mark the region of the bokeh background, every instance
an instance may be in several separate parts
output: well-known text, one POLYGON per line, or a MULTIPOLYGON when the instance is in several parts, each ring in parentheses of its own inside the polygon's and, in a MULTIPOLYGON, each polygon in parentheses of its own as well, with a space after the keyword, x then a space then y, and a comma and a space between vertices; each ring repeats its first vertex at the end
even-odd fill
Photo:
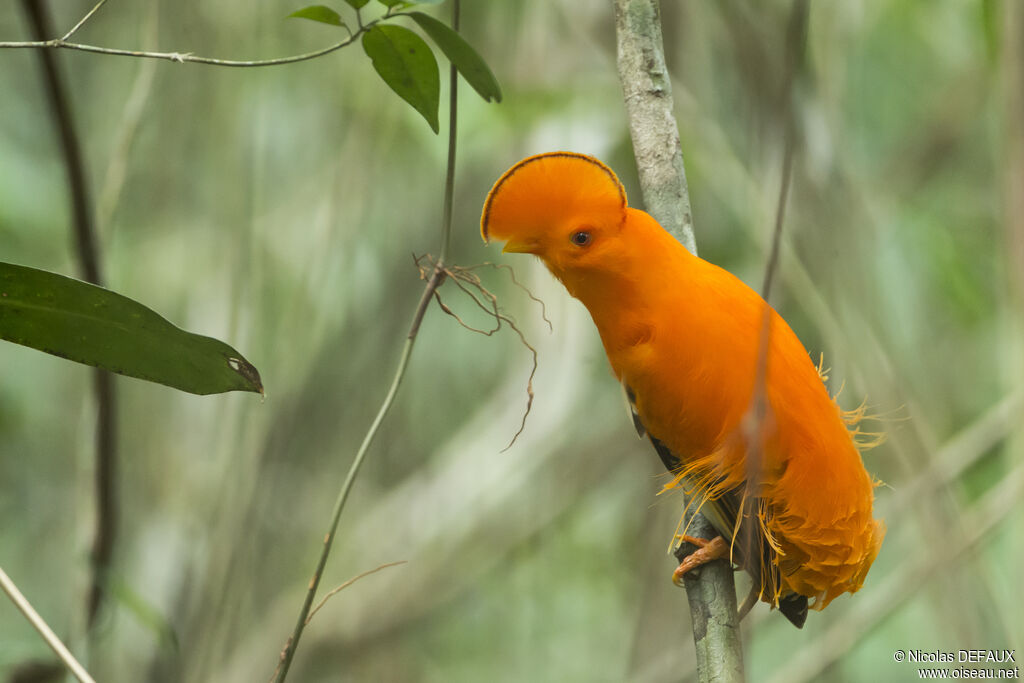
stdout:
MULTIPOLYGON (((100 226, 109 287, 153 307, 181 327, 227 340, 260 367, 268 394, 198 397, 120 377, 121 509, 111 600, 91 641, 83 631, 92 517, 93 401, 88 369, 12 344, 0 343, 0 565, 103 681, 257 681, 269 679, 301 603, 341 480, 387 388, 421 289, 412 256, 439 249, 445 142, 380 81, 356 44, 317 61, 263 69, 228 69, 62 51, 100 226)), ((890 530, 862 592, 839 599, 799 631, 761 604, 743 624, 748 677, 754 681, 910 681, 917 667, 893 662, 894 650, 1023 649, 1024 479, 1024 6, 1014 0, 811 3, 806 61, 794 94, 800 136, 775 303, 814 355, 823 354, 844 408, 867 400, 889 440, 864 454, 868 470, 884 481, 875 506, 890 530)), ((488 60, 505 91, 499 106, 461 88, 453 262, 507 262, 545 305, 554 331, 504 271, 479 271, 539 354, 533 409, 516 444, 503 453, 524 411, 531 355, 508 329, 489 338, 467 332, 435 307, 427 313, 402 391, 354 489, 321 591, 385 562, 408 562, 367 577, 333 598, 308 627, 291 674, 295 681, 678 681, 694 676, 686 596, 671 584, 667 546, 682 507, 679 496, 654 497, 664 475, 650 446, 636 439, 588 315, 537 263, 482 246, 476 224, 486 191, 502 171, 525 154, 564 148, 597 155, 612 165, 641 204, 616 72, 612 3, 559 0, 463 2, 463 32, 488 60)), ((780 177, 782 126, 778 106, 790 2, 663 2, 665 37, 700 253, 757 286, 762 276, 780 177)), ((0 259, 74 275, 64 174, 33 51, 0 52, 0 259)), ((335 42, 339 29, 285 17, 301 2, 111 2, 76 36, 81 42, 244 59, 294 54, 335 42)), ((11 605, 0 602, 0 678, 48 650, 11 605)), ((28 39, 25 18, 8 2, 0 11, 0 40, 28 39)), ((57 26, 67 29, 92 6, 92 0, 52 3, 57 26)), ((487 322, 450 284, 441 297, 470 322, 487 322)), ((446 3, 427 10, 447 19, 446 3)))

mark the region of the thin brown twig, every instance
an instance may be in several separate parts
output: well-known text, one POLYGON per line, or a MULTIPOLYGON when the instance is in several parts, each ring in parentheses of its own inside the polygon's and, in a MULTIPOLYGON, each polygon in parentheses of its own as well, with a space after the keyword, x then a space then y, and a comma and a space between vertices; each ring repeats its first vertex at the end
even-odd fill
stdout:
MULTIPOLYGON (((495 328, 488 330, 477 328, 467 323, 442 301, 436 288, 432 293, 442 311, 453 318, 465 329, 487 336, 491 336, 500 330, 503 324, 508 325, 518 336, 522 344, 532 353, 532 368, 526 385, 527 403, 518 429, 510 441, 500 452, 504 452, 513 446, 525 428, 526 421, 531 411, 534 395, 532 384, 539 366, 538 352, 527 340, 524 334, 512 318, 499 309, 497 296, 485 287, 479 277, 473 271, 488 264, 479 264, 468 267, 446 267, 438 261, 432 261, 428 254, 413 258, 419 270, 421 278, 425 279, 427 275, 440 269, 446 278, 451 280, 463 292, 484 312, 495 320, 495 328), (490 303, 489 308, 480 300, 477 294, 483 297, 490 303)), ((530 291, 516 281, 517 285, 526 291, 530 298, 539 301, 530 291)), ((551 324, 545 316, 545 321, 551 324)))
POLYGON ((541 309, 541 316, 544 321, 549 327, 549 331, 553 331, 553 326, 551 320, 547 317, 546 305, 544 301, 532 293, 532 291, 518 280, 512 267, 507 264, 497 264, 490 262, 484 262, 473 266, 465 267, 464 270, 469 271, 475 270, 484 267, 490 267, 496 270, 505 270, 509 273, 512 283, 525 293, 530 299, 540 305, 541 309))
MULTIPOLYGON (((94 624, 106 591, 104 587, 111 565, 117 528, 118 500, 116 484, 117 472, 117 443, 116 388, 111 373, 96 367, 93 371, 93 387, 97 405, 95 472, 96 518, 91 553, 92 571, 86 609, 88 627, 94 624)), ((61 146, 70 194, 75 253, 83 279, 97 285, 103 286, 102 266, 83 157, 69 98, 53 53, 40 50, 39 56, 51 110, 61 146)), ((52 33, 52 23, 44 0, 21 0, 34 35, 41 36, 52 33)), ((92 11, 78 25, 83 24, 92 11)))
POLYGON ((538 368, 538 354, 535 348, 529 344, 521 330, 506 316, 501 317, 513 330, 518 336, 522 344, 528 348, 532 356, 532 367, 528 379, 526 388, 527 396, 527 403, 518 429, 508 444, 499 452, 504 452, 511 448, 524 430, 527 418, 531 411, 534 398, 533 386, 532 383, 538 368))
MULTIPOLYGON (((361 579, 384 569, 404 564, 408 561, 402 560, 381 565, 373 569, 365 571, 347 580, 327 593, 315 607, 313 607, 306 618, 305 623, 308 626, 320 609, 324 607, 330 598, 347 588, 361 579)), ((272 683, 278 676, 281 668, 285 662, 287 649, 291 646, 292 639, 290 637, 281 653, 277 667, 269 680, 272 683)))
POLYGON ((394 401, 406 371, 414 343, 427 308, 435 290, 443 282, 445 275, 443 269, 435 267, 429 278, 415 310, 408 334, 390 387, 353 460, 335 503, 328 532, 323 539, 323 547, 304 599, 297 622, 285 645, 273 679, 279 683, 285 681, 293 659, 297 644, 307 624, 307 619, 335 539, 340 518, 362 464, 371 445, 394 401))
POLYGON ((452 278, 458 288, 469 296, 479 308, 489 315, 500 321, 504 314, 500 313, 497 302, 497 297, 487 290, 478 282, 474 282, 465 278, 462 274, 457 275, 453 275, 452 278), (480 293, 491 305, 490 307, 484 305, 470 289, 465 285, 466 281, 478 289, 480 293))
MULTIPOLYGON (((44 52, 54 49, 67 49, 109 55, 162 60, 180 63, 191 63, 240 68, 273 66, 296 63, 317 58, 333 52, 352 44, 360 36, 382 21, 403 15, 403 12, 389 12, 379 18, 365 23, 361 22, 355 32, 348 30, 348 38, 323 48, 305 53, 277 58, 257 60, 237 60, 221 59, 199 56, 189 52, 167 52, 145 51, 103 47, 94 45, 70 42, 65 38, 44 39, 44 33, 32 41, 0 41, 0 49, 38 49, 44 52)), ((66 35, 70 36, 104 3, 100 3, 66 35)))
POLYGON ((444 313, 452 317, 463 327, 468 330, 489 337, 501 329, 501 321, 499 320, 494 328, 487 330, 481 328, 477 328, 467 323, 457 314, 441 300, 439 293, 435 290, 434 296, 439 306, 444 313))
POLYGON ((26 48, 45 49, 67 49, 109 55, 164 60, 179 63, 193 63, 227 67, 256 67, 273 66, 300 62, 316 58, 331 53, 352 43, 369 25, 346 39, 327 47, 311 52, 286 57, 261 60, 226 60, 197 56, 192 53, 139 51, 115 48, 111 48, 68 42, 59 39, 32 41, 0 41, 0 49, 22 49, 26 48))
POLYGON ((321 608, 323 608, 330 598, 359 580, 365 577, 378 572, 386 568, 401 565, 408 562, 405 560, 382 564, 375 568, 361 573, 349 579, 327 593, 322 599, 311 611, 306 620, 307 626, 321 608))
POLYGON ((66 41, 76 33, 100 8, 105 4, 107 0, 99 0, 99 2, 69 30, 66 34, 61 37, 60 41, 66 41))
MULTIPOLYGON (((106 227, 106 239, 110 239, 110 222, 117 206, 124 185, 131 149, 141 124, 158 65, 155 60, 145 60, 141 64, 123 108, 121 116, 116 128, 117 132, 111 148, 110 160, 105 171, 98 195, 96 213, 97 224, 106 227)), ((150 5, 142 32, 144 43, 155 44, 158 32, 159 6, 155 3, 150 5)))
MULTIPOLYGON (((286 642, 273 679, 277 683, 283 683, 286 679, 324 571, 348 497, 371 445, 394 402, 407 369, 414 345, 426 311, 435 291, 446 279, 447 273, 439 261, 432 269, 417 306, 389 389, 373 421, 369 427, 355 455, 336 498, 328 531, 323 540, 323 546, 292 632, 286 642)), ((450 73, 451 104, 448 146, 448 166, 444 190, 444 205, 449 207, 454 189, 455 140, 456 136, 457 94, 458 81, 456 70, 452 69, 450 73)), ((443 216, 441 253, 446 256, 449 246, 452 215, 450 209, 444 209, 443 216)), ((459 0, 452 2, 453 26, 457 26, 460 9, 459 0)), ((359 31, 363 31, 369 24, 363 25, 360 19, 359 31)), ((392 15, 390 7, 384 18, 392 15)))
MULTIPOLYGON (((749 564, 760 563, 760 544, 755 534, 761 512, 757 509, 760 490, 764 449, 764 426, 768 417, 767 382, 772 322, 772 310, 769 302, 772 286, 778 266, 786 207, 791 180, 796 131, 792 105, 793 83, 806 42, 807 0, 794 0, 791 12, 786 47, 785 71, 779 100, 784 122, 783 155, 780 186, 769 255, 762 286, 763 314, 759 336, 754 388, 750 408, 741 425, 746 445, 746 481, 741 514, 743 520, 750 522, 742 525, 744 556, 749 564)), ((774 592, 773 600, 779 591, 778 578, 773 576, 767 583, 759 571, 755 579, 763 587, 770 586, 774 592)), ((773 567, 766 567, 762 570, 773 571, 773 567)))

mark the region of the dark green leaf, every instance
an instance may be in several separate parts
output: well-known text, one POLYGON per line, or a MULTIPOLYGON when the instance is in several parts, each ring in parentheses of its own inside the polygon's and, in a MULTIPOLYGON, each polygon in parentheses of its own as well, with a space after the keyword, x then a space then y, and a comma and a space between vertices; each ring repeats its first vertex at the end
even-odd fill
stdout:
POLYGON ((438 116, 440 88, 437 62, 425 41, 410 30, 395 25, 376 25, 364 34, 362 44, 366 53, 371 59, 375 70, 394 92, 404 99, 424 117, 435 133, 439 131, 438 116))
POLYGON ((173 387, 193 394, 209 394, 237 390, 259 392, 263 390, 258 371, 237 351, 221 341, 183 331, 140 303, 106 289, 46 271, 0 262, 0 338, 81 363, 173 387))
POLYGON ((500 102, 502 97, 500 87, 495 77, 486 63, 474 49, 456 32, 442 22, 421 12, 410 12, 409 16, 426 32, 468 82, 480 95, 485 101, 495 101, 500 102))
POLYGON ((296 11, 289 15, 290 18, 302 18, 337 26, 345 27, 345 23, 341 19, 340 15, 332 9, 323 5, 312 5, 296 11))
POLYGON ((393 7, 400 4, 406 3, 406 0, 378 0, 379 3, 387 7, 393 7))
POLYGON ((358 10, 368 4, 369 0, 345 0, 346 3, 354 9, 358 10))

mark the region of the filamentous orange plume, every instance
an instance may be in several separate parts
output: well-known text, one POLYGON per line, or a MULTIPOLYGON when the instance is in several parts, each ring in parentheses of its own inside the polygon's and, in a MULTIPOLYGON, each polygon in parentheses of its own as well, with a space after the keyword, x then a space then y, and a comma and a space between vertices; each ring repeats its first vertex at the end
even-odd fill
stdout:
POLYGON ((535 254, 590 312, 614 372, 629 396, 638 432, 647 433, 673 478, 664 488, 685 487, 725 540, 718 548, 753 575, 761 599, 778 608, 797 626, 802 626, 809 604, 819 610, 840 594, 859 590, 883 540, 885 525, 872 517, 873 486, 842 412, 830 395, 803 345, 782 318, 769 308, 770 329, 764 378, 765 417, 751 431, 748 420, 758 372, 760 338, 767 303, 734 275, 689 253, 647 213, 628 207, 625 192, 614 173, 596 158, 569 152, 557 152, 526 158, 507 171, 493 186, 482 211, 482 237, 505 242, 504 251, 535 254))

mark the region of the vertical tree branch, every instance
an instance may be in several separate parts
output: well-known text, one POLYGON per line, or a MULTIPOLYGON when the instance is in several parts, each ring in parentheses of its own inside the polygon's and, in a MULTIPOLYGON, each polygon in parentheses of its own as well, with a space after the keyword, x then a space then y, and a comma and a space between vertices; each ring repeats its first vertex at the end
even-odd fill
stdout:
MULTIPOLYGON (((95 478, 96 518, 91 554, 92 573, 87 601, 87 623, 90 628, 94 623, 105 592, 104 587, 111 563, 116 532, 117 506, 116 477, 116 394, 112 374, 96 368, 93 372, 93 386, 97 404, 96 448, 95 478)), ((70 195, 75 253, 83 280, 102 286, 103 282, 98 242, 93 217, 83 159, 68 96, 57 65, 55 51, 39 50, 38 54, 43 72, 46 91, 64 158, 70 195)), ((44 0, 22 0, 22 6, 29 20, 32 33, 37 40, 46 40, 54 31, 44 0)))
MULTIPOLYGON (((664 55, 658 0, 615 0, 618 67, 645 206, 649 213, 692 252, 696 254, 691 212, 677 123, 674 116, 670 82, 664 55)), ((692 622, 699 680, 731 682, 744 680, 743 661, 732 568, 726 560, 717 560, 701 567, 697 576, 693 571, 684 577, 692 622)), ((718 534, 699 513, 688 522, 690 535, 711 538, 718 534)))
POLYGON ((615 0, 618 69, 644 203, 648 212, 692 253, 697 254, 690 203, 678 128, 674 115, 670 81, 664 53, 658 0, 615 0))

